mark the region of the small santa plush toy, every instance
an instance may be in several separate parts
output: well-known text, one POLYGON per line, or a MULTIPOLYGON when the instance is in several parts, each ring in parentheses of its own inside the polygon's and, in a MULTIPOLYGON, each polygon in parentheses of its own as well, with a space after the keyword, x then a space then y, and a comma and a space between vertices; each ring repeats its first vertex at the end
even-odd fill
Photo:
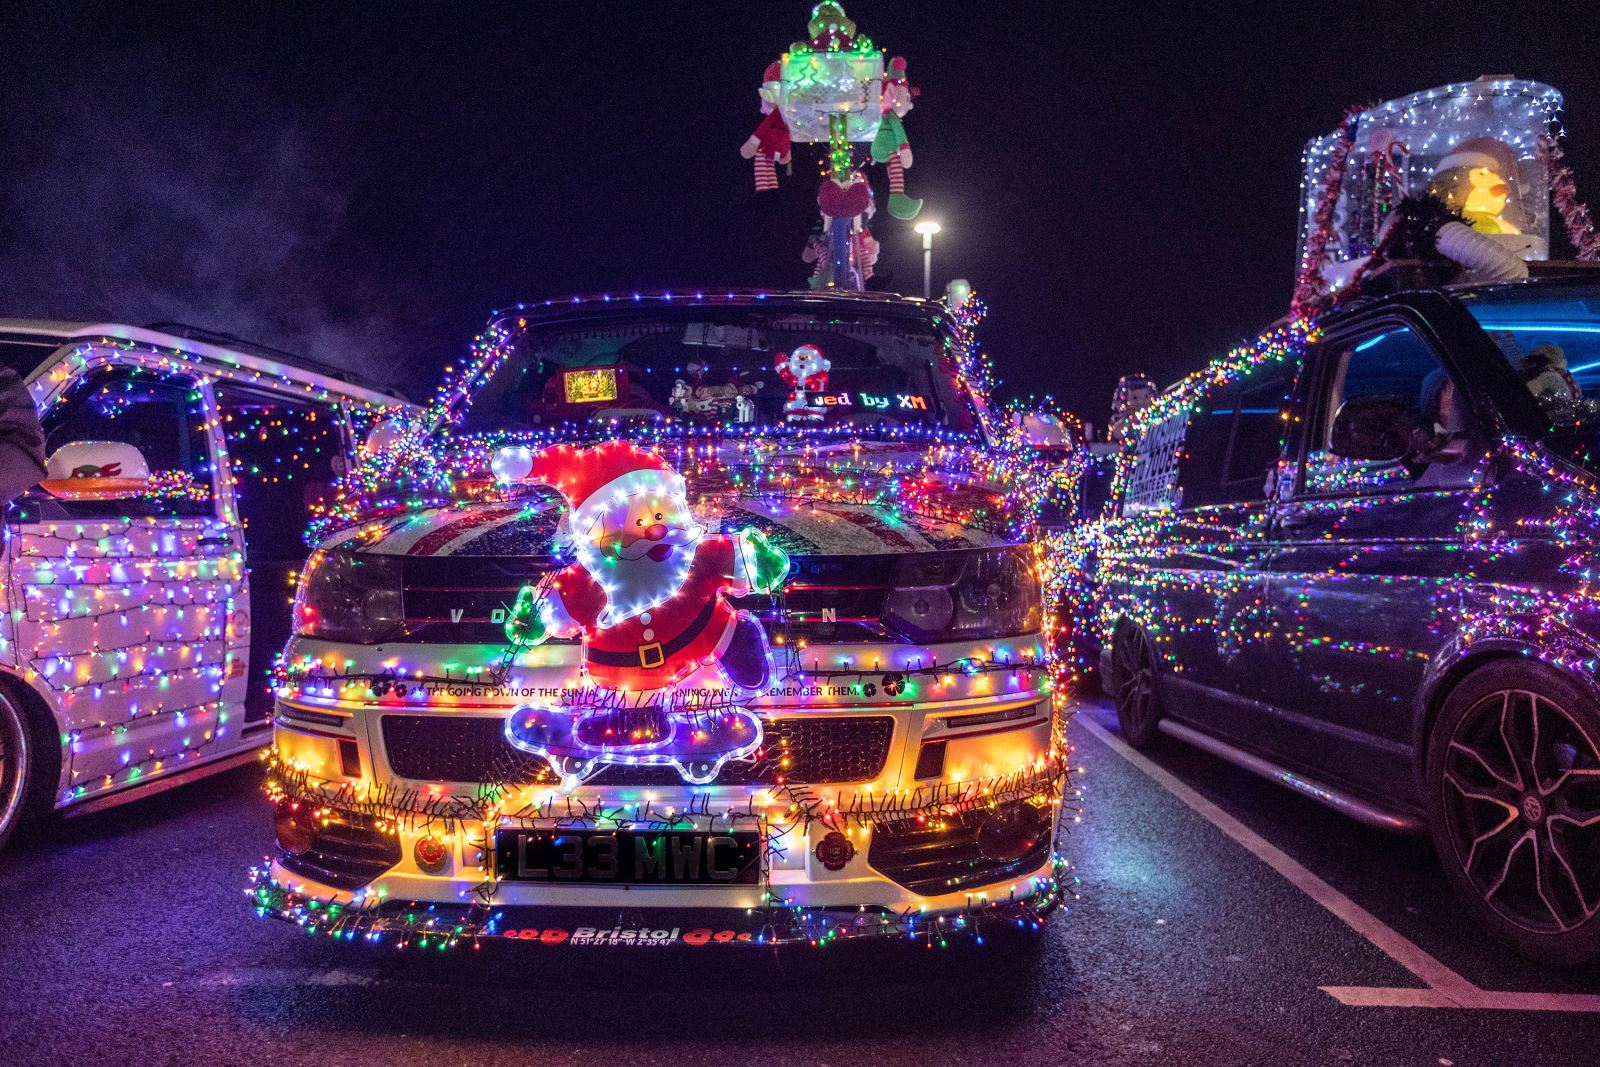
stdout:
POLYGON ((538 585, 522 588, 506 625, 508 639, 524 644, 582 634, 585 675, 598 687, 639 692, 666 689, 705 666, 715 664, 731 684, 750 691, 766 686, 769 670, 765 632, 754 615, 733 610, 724 596, 773 591, 782 583, 789 566, 789 557, 755 530, 713 536, 691 515, 684 479, 657 455, 628 442, 614 441, 588 449, 556 444, 535 454, 526 480, 555 486, 571 508, 567 521, 577 560, 538 585))
POLYGON ((791 388, 784 408, 787 420, 819 420, 826 411, 816 400, 816 395, 826 389, 831 364, 817 345, 801 344, 788 353, 779 353, 775 358, 775 369, 779 378, 791 388))

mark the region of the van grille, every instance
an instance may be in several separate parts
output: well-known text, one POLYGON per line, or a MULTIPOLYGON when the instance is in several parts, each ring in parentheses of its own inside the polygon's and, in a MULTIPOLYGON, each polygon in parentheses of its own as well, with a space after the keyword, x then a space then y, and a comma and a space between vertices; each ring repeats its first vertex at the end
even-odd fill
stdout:
POLYGON ((442 557, 403 557, 403 603, 407 640, 417 643, 501 644, 505 642, 504 619, 520 588, 559 564, 550 557, 484 557, 450 556, 442 557))
MULTIPOLYGON (((894 719, 887 716, 810 716, 773 719, 765 722, 765 740, 757 760, 727 762, 715 784, 724 785, 799 783, 823 784, 871 780, 881 774, 890 752, 894 719)), ((381 718, 381 731, 390 768, 397 776, 422 781, 453 782, 555 783, 556 779, 542 758, 518 750, 505 739, 502 717, 388 714, 381 718)), ((671 766, 609 766, 588 780, 589 784, 617 786, 672 786, 685 784, 671 766)))
MULTIPOLYGON (((402 557, 406 640, 421 644, 498 644, 505 641, 504 619, 520 588, 562 563, 551 556, 507 557, 450 556, 446 557, 402 557)), ((883 626, 881 617, 894 561, 885 556, 797 557, 781 598, 758 594, 730 600, 736 607, 757 614, 774 638, 782 636, 786 643, 898 639, 883 626)))
POLYGON ((791 644, 801 640, 818 643, 869 640, 899 640, 883 625, 882 616, 896 562, 895 557, 880 555, 794 557, 789 577, 780 597, 753 595, 732 600, 736 606, 753 612, 766 623, 769 632, 791 644))

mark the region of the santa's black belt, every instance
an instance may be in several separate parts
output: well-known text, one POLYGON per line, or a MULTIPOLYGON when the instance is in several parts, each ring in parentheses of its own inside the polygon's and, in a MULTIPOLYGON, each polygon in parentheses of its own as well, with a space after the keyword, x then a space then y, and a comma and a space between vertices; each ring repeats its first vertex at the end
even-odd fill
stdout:
POLYGON ((701 611, 681 633, 666 643, 658 642, 642 645, 631 653, 599 649, 591 646, 585 649, 585 656, 588 661, 600 665, 618 667, 632 667, 637 663, 641 668, 652 669, 661 667, 669 657, 681 651, 699 637, 709 623, 716 608, 717 601, 714 597, 709 599, 701 611))

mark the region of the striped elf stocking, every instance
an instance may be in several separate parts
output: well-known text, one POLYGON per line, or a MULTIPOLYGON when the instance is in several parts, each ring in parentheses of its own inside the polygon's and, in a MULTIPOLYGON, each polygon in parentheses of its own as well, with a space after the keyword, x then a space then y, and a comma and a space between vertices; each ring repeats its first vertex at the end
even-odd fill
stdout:
POLYGON ((766 153, 758 151, 753 160, 755 189, 758 193, 778 189, 778 182, 774 157, 766 153))

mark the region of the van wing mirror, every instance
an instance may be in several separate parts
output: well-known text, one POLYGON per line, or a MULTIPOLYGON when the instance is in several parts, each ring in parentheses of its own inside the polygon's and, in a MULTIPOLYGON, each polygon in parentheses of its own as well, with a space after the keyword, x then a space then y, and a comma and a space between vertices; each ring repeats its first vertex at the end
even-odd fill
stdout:
POLYGON ((1022 444, 1041 453, 1067 453, 1081 443, 1079 435, 1058 415, 1046 409, 1013 412, 1011 418, 1012 424, 1022 444))
POLYGON ((1396 394, 1371 394, 1349 398, 1342 404, 1335 415, 1330 435, 1330 452, 1343 458, 1365 461, 1398 461, 1425 451, 1431 437, 1408 397, 1396 394))
POLYGON ((387 417, 380 420, 373 426, 362 444, 363 450, 371 455, 377 455, 389 450, 404 440, 407 432, 405 423, 401 419, 393 417, 387 417))
POLYGON ((138 448, 125 442, 77 441, 63 445, 52 453, 46 461, 46 476, 39 487, 57 499, 102 501, 128 499, 139 496, 149 488, 149 474, 147 462, 138 448))

